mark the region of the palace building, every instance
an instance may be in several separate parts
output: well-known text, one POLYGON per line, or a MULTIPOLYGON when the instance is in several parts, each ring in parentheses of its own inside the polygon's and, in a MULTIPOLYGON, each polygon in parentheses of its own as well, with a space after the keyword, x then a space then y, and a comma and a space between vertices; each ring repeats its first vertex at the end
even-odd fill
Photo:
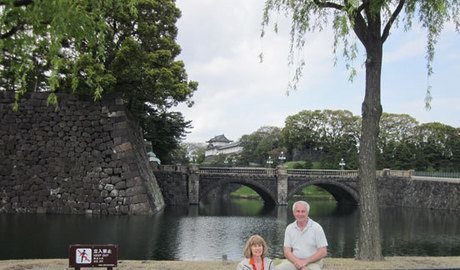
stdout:
POLYGON ((208 143, 205 153, 205 157, 215 156, 220 154, 225 155, 236 154, 240 153, 243 149, 240 142, 234 142, 228 139, 223 134, 214 137, 206 142, 208 143))

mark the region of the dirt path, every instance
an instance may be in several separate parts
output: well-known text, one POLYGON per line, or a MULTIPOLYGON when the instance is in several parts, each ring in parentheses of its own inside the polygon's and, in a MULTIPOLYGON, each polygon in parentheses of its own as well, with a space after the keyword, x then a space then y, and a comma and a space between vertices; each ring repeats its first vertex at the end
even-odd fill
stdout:
MULTIPOLYGON (((387 257, 384 261, 378 262, 369 262, 357 261, 353 259, 325 258, 325 266, 324 270, 330 270, 334 269, 347 270, 378 269, 380 270, 397 269, 460 269, 460 257, 387 257)), ((129 269, 150 270, 235 270, 238 262, 223 262, 215 261, 211 262, 201 261, 135 261, 129 260, 125 261, 121 260, 118 263, 118 267, 113 268, 119 270, 131 270, 129 269)), ((0 270, 56 270, 73 269, 68 267, 68 259, 40 259, 38 260, 12 260, 0 261, 0 270)), ((84 268, 87 269, 106 269, 104 268, 84 268)))

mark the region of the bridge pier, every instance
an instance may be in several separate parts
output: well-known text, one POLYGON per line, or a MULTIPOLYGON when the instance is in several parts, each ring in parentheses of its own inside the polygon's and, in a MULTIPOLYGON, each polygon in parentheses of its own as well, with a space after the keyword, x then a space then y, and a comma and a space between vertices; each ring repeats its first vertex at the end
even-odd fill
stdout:
POLYGON ((287 168, 281 165, 280 165, 277 170, 276 176, 277 180, 277 204, 280 205, 287 205, 288 201, 287 202, 288 192, 288 175, 287 168))
POLYGON ((198 173, 199 168, 195 165, 190 165, 190 174, 188 178, 188 186, 189 204, 199 204, 199 187, 200 177, 198 173))

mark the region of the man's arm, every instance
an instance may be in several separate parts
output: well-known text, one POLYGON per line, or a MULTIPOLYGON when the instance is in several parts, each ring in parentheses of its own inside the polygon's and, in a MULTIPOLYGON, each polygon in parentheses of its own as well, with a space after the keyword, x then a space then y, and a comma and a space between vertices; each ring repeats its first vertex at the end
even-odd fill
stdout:
POLYGON ((294 264, 295 267, 299 269, 301 266, 302 268, 303 261, 295 256, 292 252, 292 248, 290 247, 284 247, 284 252, 285 258, 287 258, 290 262, 294 264))
MULTIPOLYGON (((315 253, 311 256, 305 259, 301 260, 300 265, 301 266, 306 266, 311 263, 314 263, 318 261, 327 256, 327 245, 326 247, 322 247, 317 249, 315 253)), ((297 265, 295 266, 299 268, 297 265)))

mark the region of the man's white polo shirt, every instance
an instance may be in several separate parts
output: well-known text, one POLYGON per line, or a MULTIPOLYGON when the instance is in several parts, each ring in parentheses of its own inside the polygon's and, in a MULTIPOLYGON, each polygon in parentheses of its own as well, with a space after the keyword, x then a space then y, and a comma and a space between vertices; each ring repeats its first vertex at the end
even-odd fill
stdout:
POLYGON ((302 232, 298 226, 296 221, 295 221, 287 226, 285 232, 284 247, 291 247, 293 251, 294 256, 298 258, 303 259, 307 258, 313 255, 316 251, 319 248, 328 246, 327 240, 324 232, 321 226, 316 222, 309 218, 306 226, 302 232))

